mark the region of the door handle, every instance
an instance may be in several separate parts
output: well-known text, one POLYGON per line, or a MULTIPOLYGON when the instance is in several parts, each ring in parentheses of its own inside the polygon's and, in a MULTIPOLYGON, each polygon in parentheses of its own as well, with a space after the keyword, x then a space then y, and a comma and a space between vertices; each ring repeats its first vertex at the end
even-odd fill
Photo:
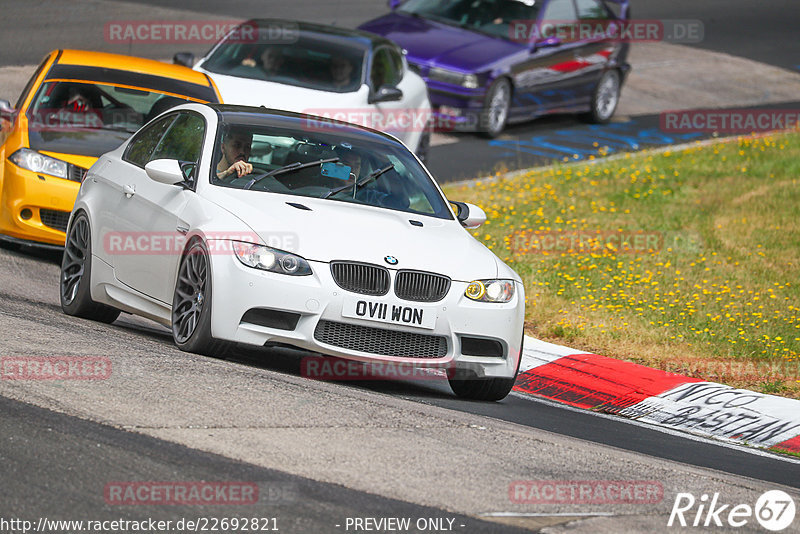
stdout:
POLYGON ((131 198, 135 193, 135 185, 127 185, 123 186, 123 191, 125 194, 127 198, 131 198))

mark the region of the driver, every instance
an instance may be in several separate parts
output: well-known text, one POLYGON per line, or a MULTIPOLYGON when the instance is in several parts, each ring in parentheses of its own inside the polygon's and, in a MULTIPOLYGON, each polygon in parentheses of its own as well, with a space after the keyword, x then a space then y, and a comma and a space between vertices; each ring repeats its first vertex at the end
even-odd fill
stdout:
POLYGON ((253 172, 253 168, 252 164, 248 162, 251 154, 252 133, 239 129, 231 129, 225 131, 221 145, 222 157, 217 166, 217 177, 220 179, 241 177, 253 172))
POLYGON ((350 167, 350 174, 354 179, 358 179, 360 174, 362 159, 360 155, 355 151, 350 143, 345 142, 338 145, 334 150, 334 151, 339 158, 339 163, 343 164, 350 167))

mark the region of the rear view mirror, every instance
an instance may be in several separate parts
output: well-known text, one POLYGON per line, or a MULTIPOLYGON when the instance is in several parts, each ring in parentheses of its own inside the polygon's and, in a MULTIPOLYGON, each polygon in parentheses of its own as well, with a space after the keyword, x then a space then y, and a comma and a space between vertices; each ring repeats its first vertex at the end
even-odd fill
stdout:
POLYGON ((193 67, 195 60, 194 54, 190 52, 178 52, 173 57, 173 63, 191 68, 193 67))
POLYGON ((157 182, 169 185, 178 185, 185 181, 185 176, 178 161, 171 159, 157 159, 149 162, 145 165, 145 170, 148 177, 157 182))
POLYGON ((562 40, 559 37, 553 36, 534 42, 533 45, 533 49, 535 50, 547 48, 551 48, 559 46, 562 44, 562 40))
POLYGON ((402 91, 395 86, 383 85, 369 98, 369 103, 376 103, 383 102, 398 101, 402 99, 403 95, 402 91))
POLYGON ((16 113, 16 111, 10 103, 9 101, 5 100, 0 100, 0 117, 4 118, 8 120, 12 120, 16 113))
POLYGON ((484 211, 479 206, 461 202, 451 201, 451 203, 457 207, 456 217, 463 227, 470 229, 474 229, 479 227, 486 222, 487 217, 484 211))

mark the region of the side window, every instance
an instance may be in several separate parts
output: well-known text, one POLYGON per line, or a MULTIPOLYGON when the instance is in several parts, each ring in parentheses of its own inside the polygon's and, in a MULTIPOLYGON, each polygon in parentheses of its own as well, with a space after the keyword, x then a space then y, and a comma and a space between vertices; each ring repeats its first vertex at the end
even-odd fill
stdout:
POLYGON ((582 20, 604 20, 608 18, 608 12, 598 0, 576 0, 578 18, 582 20))
POLYGON ((390 49, 385 47, 377 50, 374 54, 372 61, 372 67, 370 75, 370 79, 373 87, 376 90, 383 85, 387 85, 396 86, 402 78, 402 59, 390 49))
POLYGON ((572 0, 550 0, 545 9, 543 20, 548 21, 553 21, 562 22, 566 24, 577 19, 575 8, 572 0))
POLYGON ((176 118, 174 114, 162 118, 140 131, 132 140, 128 146, 123 157, 124 160, 139 167, 144 167, 147 162, 150 161, 150 156, 161 139, 164 133, 176 118))
POLYGON ((173 159, 183 162, 197 163, 199 159, 205 131, 205 124, 202 117, 194 113, 182 112, 174 122, 159 143, 150 159, 173 159))

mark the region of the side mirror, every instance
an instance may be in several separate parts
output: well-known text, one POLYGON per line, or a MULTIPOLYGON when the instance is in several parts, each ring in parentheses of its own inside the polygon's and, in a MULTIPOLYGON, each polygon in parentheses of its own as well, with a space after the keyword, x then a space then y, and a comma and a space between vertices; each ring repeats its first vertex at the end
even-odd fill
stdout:
POLYGON ((403 95, 402 91, 398 88, 394 86, 382 85, 375 93, 371 95, 368 100, 369 104, 383 102, 398 101, 402 99, 403 95))
POLYGON ((0 100, 0 117, 8 120, 12 120, 16 114, 16 109, 11 105, 9 101, 5 100, 0 100))
POLYGON ((456 217, 462 226, 468 229, 474 229, 479 227, 486 222, 487 218, 486 214, 479 206, 461 202, 451 201, 451 204, 455 205, 457 209, 456 217))
POLYGON ((193 67, 195 60, 194 54, 190 52, 178 52, 173 57, 173 63, 179 65, 185 66, 191 68, 193 67))
POLYGON ((560 38, 555 36, 553 36, 534 42, 532 46, 532 50, 536 50, 540 49, 551 48, 561 46, 562 42, 560 38))
POLYGON ((171 159, 156 159, 145 164, 145 171, 148 177, 157 182, 169 185, 181 185, 185 180, 184 174, 178 161, 171 159))

